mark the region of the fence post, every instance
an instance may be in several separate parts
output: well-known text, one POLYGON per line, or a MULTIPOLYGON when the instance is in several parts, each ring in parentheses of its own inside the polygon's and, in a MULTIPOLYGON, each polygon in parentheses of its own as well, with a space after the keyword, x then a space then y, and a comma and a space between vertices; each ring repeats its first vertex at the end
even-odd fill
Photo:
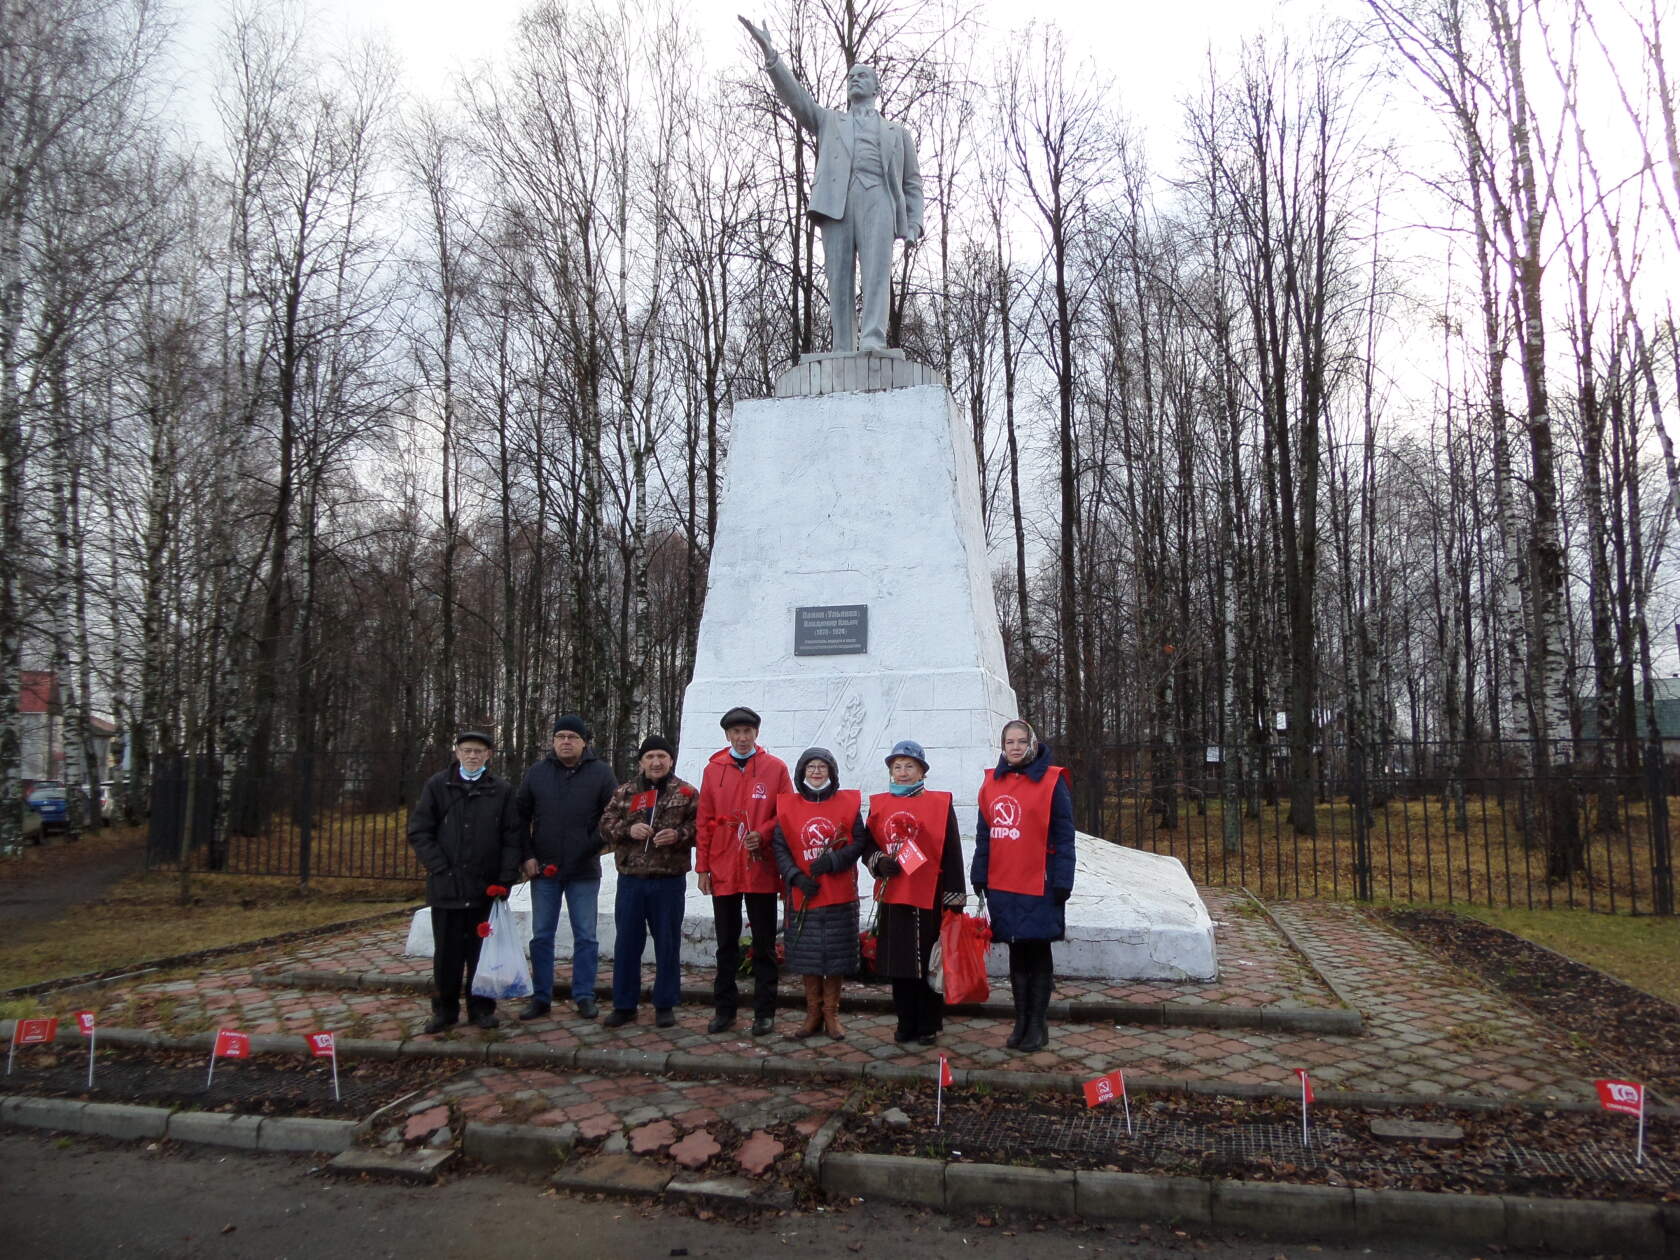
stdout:
POLYGON ((1354 895, 1357 900, 1368 901, 1373 899, 1370 841, 1371 816, 1369 802, 1365 745, 1361 742, 1354 742, 1349 746, 1354 846, 1354 895))
POLYGON ((307 887, 310 881, 314 811, 313 788, 313 751, 301 751, 297 755, 298 798, 295 802, 295 816, 299 831, 299 882, 301 887, 307 887))
POLYGON ((1651 741, 1645 747, 1645 764, 1648 807, 1648 834, 1652 847, 1653 913, 1660 915, 1675 914, 1672 858, 1665 765, 1660 741, 1651 741))

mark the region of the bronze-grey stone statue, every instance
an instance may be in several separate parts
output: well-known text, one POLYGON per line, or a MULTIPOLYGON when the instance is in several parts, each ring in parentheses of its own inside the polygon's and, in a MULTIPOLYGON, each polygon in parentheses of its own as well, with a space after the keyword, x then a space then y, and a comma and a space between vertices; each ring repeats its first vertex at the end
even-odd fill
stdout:
POLYGON ((906 128, 882 118, 876 107, 879 82, 872 66, 854 64, 847 73, 848 110, 822 108, 782 61, 764 30, 743 17, 739 19, 763 50, 771 83, 800 125, 817 137, 818 157, 808 201, 808 214, 822 233, 835 352, 885 349, 894 238, 913 246, 922 234, 923 194, 914 146, 906 128), (859 283, 861 287, 861 331, 857 325, 854 311, 859 283))

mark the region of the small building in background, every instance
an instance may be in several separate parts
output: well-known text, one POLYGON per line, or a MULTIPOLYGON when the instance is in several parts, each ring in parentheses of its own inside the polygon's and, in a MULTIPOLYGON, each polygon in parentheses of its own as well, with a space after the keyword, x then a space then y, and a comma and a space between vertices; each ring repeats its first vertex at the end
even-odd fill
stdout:
MULTIPOLYGON (((1654 678, 1653 685, 1657 722, 1664 756, 1670 758, 1680 757, 1680 678, 1654 678)), ((1586 696, 1582 702, 1582 738, 1586 740, 1598 739, 1598 696, 1586 696)), ((1644 744, 1647 734, 1647 722, 1642 685, 1635 683, 1635 732, 1638 740, 1644 744)))

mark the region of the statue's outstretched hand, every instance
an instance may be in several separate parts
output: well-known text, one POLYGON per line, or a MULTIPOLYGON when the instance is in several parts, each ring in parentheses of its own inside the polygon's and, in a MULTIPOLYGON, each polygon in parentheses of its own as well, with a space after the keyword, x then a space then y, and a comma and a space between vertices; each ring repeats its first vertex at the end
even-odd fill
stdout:
POLYGON ((755 25, 744 16, 738 15, 738 19, 759 45, 767 62, 774 58, 775 52, 773 45, 765 28, 755 25))

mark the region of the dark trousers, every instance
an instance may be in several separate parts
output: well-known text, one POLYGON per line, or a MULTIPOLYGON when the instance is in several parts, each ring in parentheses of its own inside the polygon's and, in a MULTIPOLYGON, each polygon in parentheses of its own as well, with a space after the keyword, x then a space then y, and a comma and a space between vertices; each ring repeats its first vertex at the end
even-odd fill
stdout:
POLYGON ((436 1014, 459 1018, 463 981, 468 994, 466 1002, 469 1017, 485 1012, 493 1012, 496 1004, 494 999, 472 995, 470 991, 483 943, 476 929, 489 918, 490 903, 464 908, 431 907, 431 920, 434 944, 434 992, 432 1007, 436 1014))
POLYGON ((944 997, 932 989, 923 978, 896 979, 892 980, 893 1003, 898 1025, 896 1036, 899 1041, 938 1035, 943 1029, 944 997))
POLYGON ((755 1018, 774 1017, 779 973, 776 958, 778 896, 774 893, 741 893, 712 897, 717 944, 716 959, 717 971, 714 983, 714 1004, 718 1012, 733 1014, 738 1006, 737 972, 739 967, 743 899, 751 930, 753 971, 755 986, 753 1007, 755 1018))
POLYGON ((614 1009, 635 1011, 641 993, 641 962, 649 932, 653 938, 656 966, 653 1000, 656 1009, 674 1008, 680 1001, 680 949, 686 882, 685 875, 646 877, 620 875, 615 896, 615 934, 612 1000, 614 1009))
POLYGON ((1053 961, 1052 942, 1045 940, 1022 940, 1009 942, 1008 948, 1011 974, 1019 972, 1025 974, 1053 974, 1053 961))

